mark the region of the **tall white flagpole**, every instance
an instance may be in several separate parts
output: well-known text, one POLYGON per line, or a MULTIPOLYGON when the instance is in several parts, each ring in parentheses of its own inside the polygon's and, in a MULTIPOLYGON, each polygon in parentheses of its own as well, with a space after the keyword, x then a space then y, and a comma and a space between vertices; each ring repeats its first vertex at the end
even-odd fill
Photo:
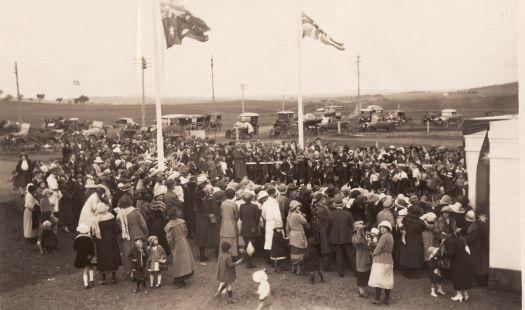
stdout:
POLYGON ((153 24, 154 52, 154 56, 153 60, 155 73, 155 91, 156 121, 157 132, 156 136, 157 140, 157 147, 158 169, 165 170, 166 166, 165 167, 164 148, 162 130, 162 123, 161 100, 161 78, 162 66, 161 62, 162 54, 161 56, 162 51, 159 47, 158 28, 161 21, 160 8, 158 0, 153 0, 153 18, 154 26, 153 24))
POLYGON ((297 0, 298 27, 297 40, 297 45, 298 63, 297 67, 298 73, 298 142, 299 146, 304 146, 304 135, 303 129, 304 117, 303 108, 302 85, 302 81, 301 83, 302 75, 302 55, 301 51, 302 45, 302 36, 303 32, 302 21, 302 14, 300 2, 302 0, 297 0))

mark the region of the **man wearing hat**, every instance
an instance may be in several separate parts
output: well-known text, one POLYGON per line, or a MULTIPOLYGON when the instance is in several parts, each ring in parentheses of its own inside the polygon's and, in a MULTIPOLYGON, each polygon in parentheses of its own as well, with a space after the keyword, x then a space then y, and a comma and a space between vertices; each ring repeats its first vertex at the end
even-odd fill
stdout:
MULTIPOLYGON (((239 217, 241 221, 241 229, 240 234, 243 238, 246 247, 248 247, 250 242, 254 247, 255 240, 260 234, 259 224, 260 220, 261 212, 257 205, 253 204, 254 195, 250 190, 245 190, 242 194, 242 198, 244 201, 244 203, 240 205, 239 212, 239 217)), ((248 268, 253 268, 257 267, 252 263, 251 255, 247 255, 246 259, 248 268)))
POLYGON ((333 204, 335 208, 328 216, 328 221, 329 241, 334 246, 336 254, 337 270, 339 276, 344 278, 343 252, 346 254, 350 262, 350 267, 353 272, 355 272, 355 250, 352 244, 352 235, 354 220, 350 212, 347 212, 343 210, 344 203, 340 197, 336 197, 333 204))

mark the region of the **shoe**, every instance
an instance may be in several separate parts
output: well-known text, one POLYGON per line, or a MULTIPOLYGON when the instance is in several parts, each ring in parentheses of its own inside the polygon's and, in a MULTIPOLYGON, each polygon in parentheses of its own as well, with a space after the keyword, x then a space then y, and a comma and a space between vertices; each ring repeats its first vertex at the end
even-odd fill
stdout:
POLYGON ((101 280, 103 281, 99 281, 98 284, 101 285, 106 285, 107 284, 106 280, 101 280))
POLYGON ((463 297, 464 298, 463 301, 466 302, 469 300, 469 296, 467 292, 463 297))
POLYGON ((90 289, 91 287, 89 285, 85 285, 84 288, 85 289, 90 289))
POLYGON ((365 292, 359 292, 358 295, 360 298, 368 298, 368 294, 365 292))
POLYGON ((161 284, 156 284, 155 286, 156 288, 160 288, 161 286, 161 284))
POLYGON ((433 290, 430 295, 433 297, 436 297, 437 299, 438 296, 433 290))
POLYGON ((438 289, 437 292, 442 295, 446 295, 446 293, 442 290, 444 289, 438 289))
POLYGON ((451 300, 456 301, 463 302, 463 296, 461 295, 457 295, 453 297, 451 297, 451 300))

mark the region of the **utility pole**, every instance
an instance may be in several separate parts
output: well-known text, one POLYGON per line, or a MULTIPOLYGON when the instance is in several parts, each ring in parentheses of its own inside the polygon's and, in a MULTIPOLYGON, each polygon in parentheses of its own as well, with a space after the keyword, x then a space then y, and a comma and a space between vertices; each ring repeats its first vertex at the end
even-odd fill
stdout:
POLYGON ((242 100, 242 113, 246 112, 245 111, 245 103, 244 92, 245 84, 243 83, 241 84, 242 100))
POLYGON ((18 112, 18 119, 21 124, 22 122, 21 103, 21 101, 19 87, 19 82, 18 73, 17 62, 15 62, 15 74, 16 78, 17 94, 18 112))
POLYGON ((142 126, 145 127, 146 125, 145 106, 145 89, 144 72, 147 67, 147 63, 144 57, 141 58, 142 72, 141 76, 142 88, 142 103, 141 108, 142 126))
POLYGON ((361 106, 360 89, 360 65, 359 65, 361 61, 360 62, 360 58, 359 53, 356 58, 357 69, 357 73, 358 95, 358 115, 362 114, 361 113, 361 106))
MULTIPOLYGON (((211 57, 211 73, 212 91, 212 97, 213 109, 215 113, 217 113, 215 100, 214 85, 214 66, 213 57, 211 57)), ((215 129, 215 138, 216 140, 217 126, 217 120, 216 118, 215 129)), ((217 118, 217 115, 216 116, 217 118)))

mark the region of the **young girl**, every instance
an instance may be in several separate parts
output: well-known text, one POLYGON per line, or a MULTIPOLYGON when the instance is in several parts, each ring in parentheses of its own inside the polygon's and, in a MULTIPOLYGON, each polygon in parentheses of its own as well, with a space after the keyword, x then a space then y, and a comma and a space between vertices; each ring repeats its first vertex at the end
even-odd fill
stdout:
POLYGON ((95 251, 95 244, 93 238, 89 235, 90 227, 82 223, 76 228, 79 233, 74 242, 73 248, 77 252, 74 264, 75 267, 83 269, 83 276, 84 288, 88 289, 89 288, 94 286, 94 266, 96 258, 95 251))
POLYGON ((222 252, 219 254, 218 261, 217 279, 220 282, 218 290, 217 297, 219 297, 225 289, 227 289, 228 297, 228 303, 236 303, 233 299, 232 287, 231 284, 235 281, 236 277, 236 266, 242 263, 242 257, 234 263, 231 254, 231 245, 227 242, 222 242, 221 247, 222 252))
POLYGON ((439 294, 446 295, 442 288, 443 278, 443 273, 441 261, 442 261, 441 253, 440 248, 434 247, 429 247, 428 252, 430 256, 429 261, 429 267, 431 271, 430 277, 431 289, 431 297, 439 297, 436 293, 436 289, 439 294))
POLYGON ((160 264, 166 263, 166 254, 162 246, 160 246, 157 236, 149 236, 148 241, 149 245, 147 249, 148 261, 148 268, 150 280, 150 287, 155 287, 159 288, 161 285, 161 281, 160 264), (154 285, 155 276, 157 276, 157 283, 158 284, 154 285))
POLYGON ((128 258, 133 266, 133 272, 134 278, 136 282, 136 288, 134 293, 138 293, 141 285, 146 289, 145 274, 145 270, 148 260, 148 255, 144 249, 144 244, 143 246, 144 238, 142 237, 138 237, 134 239, 135 247, 133 248, 128 256, 128 258))
POLYGON ((314 284, 315 280, 315 273, 317 273, 320 279, 320 282, 324 282, 324 278, 321 269, 319 255, 316 243, 315 238, 311 237, 307 239, 307 247, 305 255, 303 259, 303 264, 305 272, 309 272, 308 283, 314 284))
POLYGON ((57 239, 55 234, 53 230, 52 229, 52 223, 47 220, 42 223, 42 225, 41 230, 37 244, 40 248, 41 254, 49 253, 56 249, 57 245, 57 239))
POLYGON ((270 285, 268 281, 268 277, 265 271, 265 269, 261 270, 253 273, 252 280, 253 278, 254 282, 259 283, 257 293, 259 297, 259 304, 257 308, 257 310, 265 309, 269 308, 271 303, 270 296, 270 285))

